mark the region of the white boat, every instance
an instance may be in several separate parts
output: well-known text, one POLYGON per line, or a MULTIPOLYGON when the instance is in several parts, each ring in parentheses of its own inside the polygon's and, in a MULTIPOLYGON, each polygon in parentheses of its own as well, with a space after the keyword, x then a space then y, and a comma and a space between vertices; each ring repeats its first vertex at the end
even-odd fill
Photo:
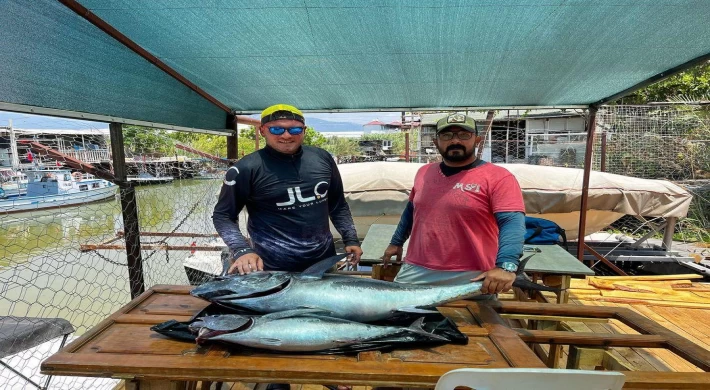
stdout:
POLYGON ((0 200, 0 213, 13 213, 71 206, 98 201, 113 197, 118 187, 114 184, 103 179, 85 178, 76 174, 72 175, 69 170, 58 169, 56 170, 34 170, 26 171, 28 182, 26 195, 19 196, 0 200))
POLYGON ((175 178, 171 176, 157 176, 157 177, 146 172, 142 172, 136 176, 130 176, 126 179, 130 182, 134 183, 134 185, 145 185, 164 184, 172 182, 175 178))
POLYGON ((6 198, 15 197, 26 194, 28 181, 27 177, 24 173, 16 171, 10 168, 0 168, 0 198, 6 198))

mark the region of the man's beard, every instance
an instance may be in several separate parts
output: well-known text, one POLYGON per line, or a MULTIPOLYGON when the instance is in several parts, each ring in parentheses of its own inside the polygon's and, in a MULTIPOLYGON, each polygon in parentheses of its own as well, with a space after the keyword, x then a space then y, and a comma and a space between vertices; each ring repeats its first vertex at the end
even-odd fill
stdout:
POLYGON ((466 160, 470 158, 473 154, 473 148, 467 150, 465 146, 458 144, 449 146, 443 151, 437 147, 442 157, 445 161, 454 162, 461 162, 466 160))

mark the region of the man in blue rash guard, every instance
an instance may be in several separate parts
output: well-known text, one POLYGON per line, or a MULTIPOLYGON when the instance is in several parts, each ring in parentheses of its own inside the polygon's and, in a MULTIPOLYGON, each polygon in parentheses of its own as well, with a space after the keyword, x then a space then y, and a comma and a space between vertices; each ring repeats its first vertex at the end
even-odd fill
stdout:
POLYGON ((228 272, 244 274, 259 270, 277 270, 299 272, 327 257, 335 255, 335 246, 329 226, 329 218, 343 239, 346 253, 351 254, 351 263, 357 263, 362 253, 349 207, 345 200, 341 178, 334 160, 328 152, 319 148, 302 146, 306 129, 303 113, 292 105, 277 104, 262 111, 259 131, 266 141, 266 147, 244 157, 228 170, 212 217, 215 228, 230 250, 234 261, 228 272), (238 214, 246 206, 249 216, 247 229, 251 240, 251 246, 240 231, 238 225, 238 214))
MULTIPOLYGON (((474 153, 475 146, 478 142, 476 122, 466 115, 455 113, 441 119, 437 124, 435 143, 444 160, 439 164, 429 164, 422 167, 417 174, 413 188, 399 224, 383 256, 385 265, 393 255, 401 261, 403 244, 408 237, 410 241, 404 263, 394 282, 417 284, 457 284, 484 279, 483 294, 493 294, 509 290, 513 283, 523 245, 525 231, 522 193, 515 177, 505 169, 478 159, 474 153)), ((482 296, 489 299, 493 296, 482 296)))

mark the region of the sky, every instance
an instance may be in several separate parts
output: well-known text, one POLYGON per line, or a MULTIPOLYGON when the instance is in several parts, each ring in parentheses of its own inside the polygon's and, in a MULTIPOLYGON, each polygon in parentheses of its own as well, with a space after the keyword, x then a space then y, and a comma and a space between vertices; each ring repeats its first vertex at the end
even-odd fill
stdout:
MULTIPOLYGON (((25 129, 70 129, 74 130, 89 129, 108 129, 108 123, 95 122, 43 116, 23 113, 5 112, 0 110, 0 126, 8 126, 11 118, 14 128, 25 129)), ((383 122, 401 121, 401 112, 359 112, 357 113, 306 113, 305 115, 307 124, 310 117, 333 122, 350 122, 361 126, 375 119, 378 119, 383 122)))

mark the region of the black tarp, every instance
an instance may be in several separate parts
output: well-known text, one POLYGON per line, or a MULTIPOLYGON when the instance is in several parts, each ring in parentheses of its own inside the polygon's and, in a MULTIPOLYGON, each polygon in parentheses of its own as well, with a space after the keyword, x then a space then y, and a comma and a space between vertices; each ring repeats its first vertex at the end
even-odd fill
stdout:
POLYGON ((74 332, 74 328, 67 320, 60 318, 43 318, 0 316, 0 358, 2 358, 32 348, 57 337, 66 335, 74 332))

